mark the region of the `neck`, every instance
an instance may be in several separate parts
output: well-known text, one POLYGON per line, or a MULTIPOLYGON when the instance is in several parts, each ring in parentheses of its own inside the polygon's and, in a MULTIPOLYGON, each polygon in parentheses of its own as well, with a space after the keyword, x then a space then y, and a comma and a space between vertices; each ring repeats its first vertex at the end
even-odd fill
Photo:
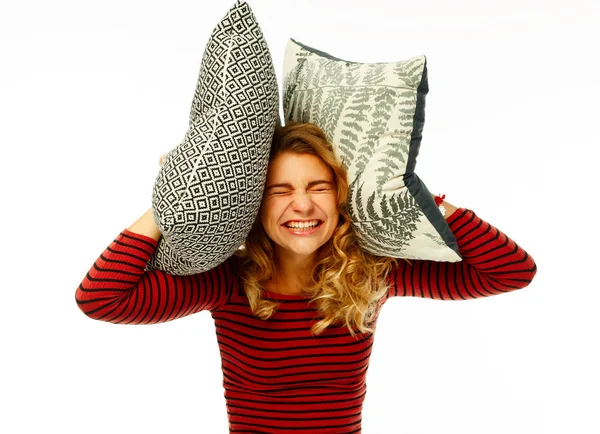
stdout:
POLYGON ((282 254, 276 256, 274 275, 272 277, 268 288, 270 291, 284 294, 300 294, 304 285, 308 282, 311 276, 315 262, 315 255, 303 256, 295 255, 293 256, 282 254))

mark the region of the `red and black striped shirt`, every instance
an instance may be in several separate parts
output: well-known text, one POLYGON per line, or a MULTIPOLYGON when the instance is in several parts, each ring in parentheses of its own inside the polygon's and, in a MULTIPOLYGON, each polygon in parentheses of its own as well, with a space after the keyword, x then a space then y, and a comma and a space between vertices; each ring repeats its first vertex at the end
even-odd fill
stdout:
MULTIPOLYGON (((174 276, 157 270, 145 271, 145 267, 157 244, 153 239, 124 230, 98 258, 76 291, 77 304, 85 314, 95 319, 121 324, 147 324, 164 322, 204 310, 210 311, 214 319, 222 363, 224 389, 231 433, 360 433, 362 407, 366 392, 365 379, 375 335, 358 334, 354 339, 344 326, 331 326, 318 336, 312 336, 310 330, 315 321, 315 309, 304 296, 279 294, 265 291, 265 296, 280 302, 280 307, 269 320, 261 320, 253 315, 242 287, 235 257, 205 273, 188 276, 174 276)), ((456 238, 463 261, 454 263, 415 260, 408 264, 401 260, 391 274, 389 292, 380 305, 392 296, 410 296, 448 300, 464 300, 494 295, 525 287, 535 275, 536 266, 532 258, 504 234, 466 209, 458 209, 447 221, 456 238)))

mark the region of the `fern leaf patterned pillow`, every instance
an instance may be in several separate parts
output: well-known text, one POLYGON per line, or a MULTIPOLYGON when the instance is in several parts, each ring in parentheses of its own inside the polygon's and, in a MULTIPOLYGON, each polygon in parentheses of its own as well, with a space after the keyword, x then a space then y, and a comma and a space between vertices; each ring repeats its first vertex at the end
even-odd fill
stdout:
POLYGON ((360 237, 363 248, 376 255, 403 258, 454 262, 461 260, 456 241, 427 188, 414 171, 419 150, 424 122, 425 97, 428 92, 427 70, 425 55, 391 63, 360 63, 341 60, 323 52, 289 40, 284 57, 283 107, 286 121, 307 122, 315 124, 324 131, 347 168, 350 184, 349 209, 353 225, 360 237))
POLYGON ((178 275, 199 273, 215 267, 231 256, 245 240, 257 215, 262 196, 271 142, 275 127, 279 122, 278 86, 269 49, 253 13, 247 3, 238 1, 214 29, 205 48, 192 105, 188 130, 182 142, 167 154, 154 184, 152 199, 153 215, 163 236, 148 266, 178 275))

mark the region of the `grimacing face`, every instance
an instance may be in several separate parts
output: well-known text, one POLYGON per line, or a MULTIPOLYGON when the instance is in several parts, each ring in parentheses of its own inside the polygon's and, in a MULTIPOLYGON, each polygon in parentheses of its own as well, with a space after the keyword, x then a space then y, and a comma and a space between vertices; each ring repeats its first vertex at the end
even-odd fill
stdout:
POLYGON ((316 155, 284 152, 275 157, 269 164, 265 189, 260 216, 261 222, 266 233, 275 244, 275 253, 280 257, 294 258, 299 256, 309 258, 332 237, 339 220, 336 199, 337 194, 333 170, 316 155))

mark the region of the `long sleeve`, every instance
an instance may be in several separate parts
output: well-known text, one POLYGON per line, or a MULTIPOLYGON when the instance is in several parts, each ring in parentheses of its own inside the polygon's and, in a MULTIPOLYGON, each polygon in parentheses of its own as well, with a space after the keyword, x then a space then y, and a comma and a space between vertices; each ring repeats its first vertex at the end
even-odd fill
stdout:
POLYGON ((159 270, 145 271, 146 264, 157 247, 157 241, 143 235, 124 230, 97 259, 79 286, 76 291, 76 301, 80 309, 88 316, 94 319, 121 324, 150 324, 168 321, 204 310, 213 310, 225 302, 229 296, 233 272, 231 262, 226 262, 215 268, 204 273, 187 276, 174 276, 159 270))
POLYGON ((485 297, 508 292, 525 287, 531 282, 536 273, 536 264, 531 256, 503 233, 493 226, 479 218, 473 211, 462 208, 454 212, 448 219, 449 226, 456 238, 463 261, 453 263, 418 260, 408 262, 400 260, 390 275, 388 297, 397 296, 411 296, 444 300, 462 300, 485 297))

